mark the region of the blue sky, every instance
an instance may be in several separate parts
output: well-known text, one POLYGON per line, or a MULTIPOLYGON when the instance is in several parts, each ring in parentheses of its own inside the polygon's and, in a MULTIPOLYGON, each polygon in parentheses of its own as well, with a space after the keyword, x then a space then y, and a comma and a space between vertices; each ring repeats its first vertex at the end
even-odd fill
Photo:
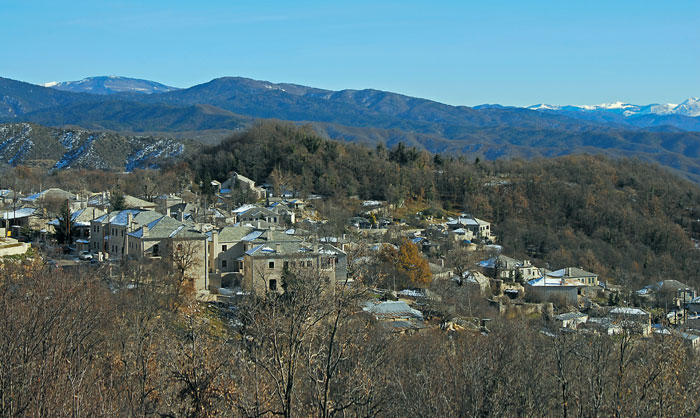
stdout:
POLYGON ((632 103, 679 102, 690 96, 700 96, 700 1, 510 1, 264 1, 104 1, 56 1, 8 0, 0 2, 0 34, 3 40, 0 76, 35 83, 74 80, 97 75, 119 75, 153 80, 177 87, 187 87, 223 76, 240 76, 275 82, 288 82, 330 89, 377 88, 458 105, 497 103, 510 105, 551 104, 592 104, 619 100, 632 103))

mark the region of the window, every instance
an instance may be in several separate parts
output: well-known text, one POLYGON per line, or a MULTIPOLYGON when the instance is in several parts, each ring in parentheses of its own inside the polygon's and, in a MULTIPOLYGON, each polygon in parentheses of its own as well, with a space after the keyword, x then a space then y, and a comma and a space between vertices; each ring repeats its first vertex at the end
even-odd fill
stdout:
POLYGON ((284 261, 284 265, 283 263, 285 269, 288 269, 289 267, 289 263, 288 261, 284 261))
POLYGON ((327 257, 325 257, 321 259, 321 268, 326 269, 330 268, 331 266, 331 259, 327 257))
POLYGON ((223 268, 227 267, 227 260, 221 260, 221 267, 223 268))
POLYGON ((159 254, 159 246, 160 245, 156 244, 152 247, 152 252, 153 256, 158 256, 159 254))
POLYGON ((307 267, 311 268, 312 266, 312 262, 313 261, 309 260, 307 262, 307 267))
POLYGON ((221 251, 223 252, 227 251, 227 245, 222 245, 221 247, 221 251))
POLYGON ((274 261, 269 261, 268 266, 270 269, 274 269, 275 268, 275 264, 274 261))
POLYGON ((277 280, 273 279, 270 279, 269 282, 269 290, 274 291, 278 290, 277 289, 277 280))

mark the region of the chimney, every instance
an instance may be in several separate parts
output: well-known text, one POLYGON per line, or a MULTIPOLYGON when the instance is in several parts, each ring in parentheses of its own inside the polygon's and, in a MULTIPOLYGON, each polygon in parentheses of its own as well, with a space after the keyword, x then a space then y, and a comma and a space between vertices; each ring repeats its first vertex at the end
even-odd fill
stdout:
POLYGON ((178 221, 183 222, 184 222, 184 212, 183 214, 182 210, 178 210, 177 217, 178 221))
POLYGON ((275 251, 277 254, 281 253, 281 245, 280 243, 276 243, 275 247, 275 251))
POLYGON ((149 231, 149 229, 147 225, 144 225, 142 228, 142 238, 148 237, 149 231))
POLYGON ((127 231, 131 231, 133 220, 133 216, 131 212, 128 212, 127 215, 127 222, 126 227, 127 231))
POLYGON ((170 217, 171 216, 171 212, 170 207, 167 207, 166 210, 166 216, 170 217))

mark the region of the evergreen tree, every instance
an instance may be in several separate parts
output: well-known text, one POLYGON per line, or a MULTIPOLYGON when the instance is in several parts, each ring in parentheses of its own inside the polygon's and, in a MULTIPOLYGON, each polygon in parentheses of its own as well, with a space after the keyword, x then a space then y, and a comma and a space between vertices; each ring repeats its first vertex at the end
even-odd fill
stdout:
POLYGON ((56 231, 56 237, 59 244, 71 244, 71 238, 74 232, 74 224, 71 218, 71 213, 69 203, 70 202, 66 199, 63 205, 61 206, 58 219, 58 224, 55 229, 56 231))
POLYGON ((110 197, 109 202, 112 210, 116 211, 120 211, 126 209, 126 205, 124 193, 119 189, 117 188, 110 193, 110 197))

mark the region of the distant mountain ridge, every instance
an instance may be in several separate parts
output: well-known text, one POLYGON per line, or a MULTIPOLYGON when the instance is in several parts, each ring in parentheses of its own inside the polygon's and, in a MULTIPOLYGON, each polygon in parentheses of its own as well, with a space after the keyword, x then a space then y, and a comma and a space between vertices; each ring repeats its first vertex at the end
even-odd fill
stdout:
POLYGON ((665 115, 679 115, 693 117, 700 116, 700 99, 696 97, 691 97, 679 104, 659 104, 637 105, 620 102, 607 103, 595 105, 555 105, 539 104, 526 107, 531 110, 550 111, 568 111, 591 112, 609 112, 623 115, 628 117, 648 114, 665 115))
POLYGON ((64 91, 81 93, 100 94, 137 93, 146 94, 160 93, 179 90, 176 88, 152 81, 118 76, 98 76, 96 77, 90 77, 77 81, 53 82, 46 83, 42 86, 64 91))
MULTIPOLYGON (((0 78, 0 122, 33 122, 48 126, 77 126, 94 130, 109 130, 131 134, 194 137, 212 141, 202 133, 213 133, 218 139, 227 133, 246 128, 260 119, 277 119, 302 124, 311 124, 318 133, 331 138, 374 145, 381 143, 391 147, 398 142, 437 153, 461 154, 486 158, 555 156, 576 153, 601 153, 613 156, 636 156, 645 160, 658 162, 696 181, 700 180, 700 118, 678 114, 642 114, 627 117, 619 112, 541 109, 537 110, 497 105, 470 107, 449 105, 429 100, 374 89, 334 91, 287 83, 274 83, 238 77, 222 77, 189 88, 148 94, 130 91, 107 94, 64 91, 0 78)), ((685 107, 691 109, 693 104, 689 100, 685 107)))
POLYGON ((700 131, 700 100, 696 97, 691 97, 679 104, 659 104, 639 105, 617 102, 595 105, 554 105, 540 104, 527 107, 529 109, 546 113, 564 115, 588 121, 599 123, 614 123, 633 128, 661 128, 670 132, 669 126, 688 131, 700 131))

